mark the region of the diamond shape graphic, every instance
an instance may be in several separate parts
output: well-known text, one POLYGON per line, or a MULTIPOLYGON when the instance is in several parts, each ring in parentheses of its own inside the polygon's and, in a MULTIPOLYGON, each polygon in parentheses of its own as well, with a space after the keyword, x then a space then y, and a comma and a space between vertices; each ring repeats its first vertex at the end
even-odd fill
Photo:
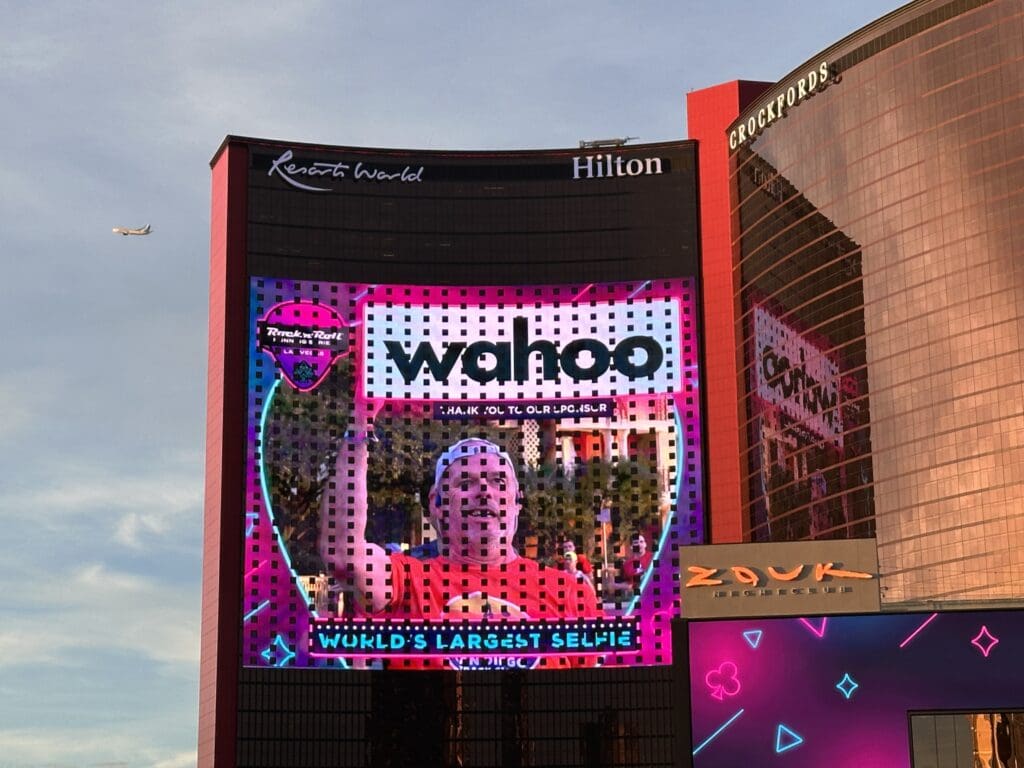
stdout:
POLYGON ((845 673, 842 679, 834 686, 844 695, 845 699, 849 700, 856 689, 860 687, 858 683, 851 677, 849 673, 845 673))
POLYGON ((284 667, 295 655, 284 641, 279 633, 273 642, 265 649, 261 652, 261 656, 267 661, 270 666, 277 667, 284 667))
POLYGON ((971 643, 976 646, 985 658, 987 658, 995 645, 1000 642, 998 638, 993 635, 987 628, 987 626, 983 625, 977 635, 972 639, 971 643))
POLYGON ((750 647, 755 650, 758 648, 763 636, 763 631, 759 629, 754 629, 750 630, 747 630, 742 633, 744 638, 750 647))
POLYGON ((781 754, 791 750, 799 746, 804 743, 804 739, 790 728, 780 723, 777 726, 775 748, 776 754, 781 754))

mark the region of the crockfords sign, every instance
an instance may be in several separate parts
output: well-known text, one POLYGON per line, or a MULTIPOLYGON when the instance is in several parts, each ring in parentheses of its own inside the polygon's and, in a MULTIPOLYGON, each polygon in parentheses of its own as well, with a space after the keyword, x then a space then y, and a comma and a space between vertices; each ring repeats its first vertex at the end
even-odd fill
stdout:
POLYGON ((659 175, 663 173, 663 158, 642 158, 634 157, 625 159, 621 156, 608 153, 594 155, 578 156, 573 158, 573 180, 659 175))
POLYGON ((750 114, 745 121, 733 128, 729 135, 729 147, 734 150, 753 138, 775 121, 785 115, 788 110, 807 98, 822 90, 834 80, 836 73, 833 67, 824 60, 817 68, 809 71, 785 89, 779 91, 770 99, 764 102, 758 110, 750 114))

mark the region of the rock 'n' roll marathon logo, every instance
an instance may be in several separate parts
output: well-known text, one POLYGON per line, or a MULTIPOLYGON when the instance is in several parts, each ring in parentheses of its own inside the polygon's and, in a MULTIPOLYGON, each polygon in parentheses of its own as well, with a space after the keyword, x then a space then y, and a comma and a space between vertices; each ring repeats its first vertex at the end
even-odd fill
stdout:
POLYGON ((350 333, 346 323, 337 311, 329 307, 308 301, 295 300, 278 304, 270 309, 257 324, 259 348, 271 356, 287 382, 298 391, 310 391, 321 383, 336 360, 350 352, 350 333))

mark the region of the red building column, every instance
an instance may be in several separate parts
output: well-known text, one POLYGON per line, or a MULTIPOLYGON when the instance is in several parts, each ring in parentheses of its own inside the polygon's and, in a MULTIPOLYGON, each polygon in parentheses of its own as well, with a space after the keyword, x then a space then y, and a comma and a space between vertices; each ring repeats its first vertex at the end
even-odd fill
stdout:
POLYGON ((703 291, 703 326, 705 338, 715 342, 705 344, 704 357, 708 484, 708 506, 711 518, 710 542, 715 543, 733 543, 743 541, 749 524, 744 513, 746 490, 740 464, 744 439, 740 432, 745 419, 739 411, 741 402, 739 373, 742 369, 742 353, 736 323, 739 316, 739 282, 733 252, 733 209, 730 192, 730 170, 727 128, 747 105, 768 88, 772 83, 733 81, 687 93, 688 136, 698 141, 698 163, 703 291))
POLYGON ((205 499, 198 746, 198 768, 230 768, 236 764, 241 588, 241 557, 244 486, 246 339, 247 335, 246 248, 248 147, 226 141, 212 163, 211 260, 210 266, 205 499))

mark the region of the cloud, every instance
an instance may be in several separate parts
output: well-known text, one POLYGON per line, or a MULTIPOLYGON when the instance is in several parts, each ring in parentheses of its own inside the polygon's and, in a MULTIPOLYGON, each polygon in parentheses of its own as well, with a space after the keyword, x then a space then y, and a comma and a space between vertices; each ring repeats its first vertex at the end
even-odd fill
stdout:
POLYGON ((0 741, 4 746, 4 755, 0 764, 6 768, 190 768, 197 764, 197 751, 154 748, 145 734, 131 731, 98 729, 63 729, 48 727, 37 729, 0 729, 0 741), (99 761, 94 757, 99 754, 115 755, 125 758, 99 761))
POLYGON ((154 764, 151 768, 189 768, 189 766, 195 766, 197 762, 197 750, 179 752, 154 764))
POLYGON ((0 669, 45 664, 79 665, 89 663, 90 652, 129 652, 140 658, 176 669, 179 674, 192 676, 199 660, 199 629, 200 615, 197 584, 192 590, 183 589, 179 582, 162 582, 142 576, 112 569, 100 563, 91 563, 66 570, 37 568, 29 590, 24 573, 11 569, 0 577, 0 590, 8 596, 6 602, 19 612, 8 615, 0 614, 0 669), (55 631, 54 615, 60 615, 60 627, 74 627, 74 632, 55 631))
POLYGON ((41 527, 64 538, 72 527, 94 531, 100 541, 111 539, 122 546, 137 550, 158 547, 176 549, 184 542, 194 543, 196 537, 184 534, 182 524, 188 522, 198 527, 202 507, 203 491, 200 462, 188 460, 182 463, 170 462, 165 467, 149 470, 147 474, 113 474, 107 467, 89 471, 83 466, 64 468, 64 477, 56 477, 50 486, 24 482, 17 488, 0 489, 0 508, 6 509, 7 524, 31 525, 35 529, 41 527))
POLYGON ((21 368, 15 373, 8 371, 0 374, 0 403, 17 403, 16 407, 5 408, 0 423, 0 445, 11 444, 29 436, 33 427, 42 423, 56 396, 56 389, 44 374, 37 370, 28 370, 21 368), (25 387, 26 379, 34 382, 33 386, 25 387))

